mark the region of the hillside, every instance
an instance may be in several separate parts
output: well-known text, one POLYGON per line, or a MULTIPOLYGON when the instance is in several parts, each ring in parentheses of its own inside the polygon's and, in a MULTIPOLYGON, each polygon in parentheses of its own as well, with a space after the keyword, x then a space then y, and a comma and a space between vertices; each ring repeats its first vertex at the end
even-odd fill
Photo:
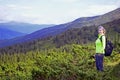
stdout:
MULTIPOLYGON (((36 31, 30 34, 23 37, 9 40, 6 41, 1 43, 0 45, 1 49, 3 47, 10 46, 15 44, 19 44, 19 43, 32 41, 32 40, 45 38, 58 35, 59 34, 66 31, 66 30, 70 29, 69 25, 70 26, 75 23, 82 22, 80 23, 88 21, 97 17, 99 16, 95 16, 93 17, 84 17, 80 18, 68 23, 57 25, 56 25, 52 27, 46 28, 39 30, 36 31)), ((24 30, 22 31, 27 30, 31 29, 30 28, 28 29, 24 29, 24 26, 23 28, 24 30)), ((19 27, 18 25, 18 28, 21 28, 20 31, 22 28, 21 27, 23 26, 19 27)), ((12 24, 16 24, 14 23, 9 23, 12 24)), ((17 28, 16 26, 15 29, 17 28)), ((28 28, 27 26, 26 28, 28 28)))
POLYGON ((39 50, 27 52, 25 55, 24 53, 18 54, 6 54, 0 55, 0 79, 3 80, 119 80, 120 78, 120 59, 120 55, 118 51, 114 50, 112 55, 109 57, 105 57, 104 60, 104 72, 98 72, 96 69, 95 64, 95 60, 91 57, 93 56, 95 51, 95 47, 91 45, 85 45, 83 46, 75 44, 71 44, 73 45, 66 45, 59 48, 55 48, 43 50, 39 50))
MULTIPOLYGON (((7 53, 19 53, 24 52, 26 53, 28 51, 38 50, 42 49, 46 49, 55 47, 59 47, 63 46, 67 44, 84 44, 82 45, 86 44, 93 43, 97 37, 97 27, 95 26, 90 26, 90 27, 74 28, 70 29, 66 31, 61 34, 51 37, 49 37, 42 39, 36 39, 29 42, 22 43, 20 44, 16 44, 12 46, 4 48, 2 49, 1 47, 0 52, 2 53, 6 52, 7 53)), ((118 20, 116 20, 102 25, 106 28, 107 32, 107 35, 106 35, 108 39, 109 39, 113 42, 115 47, 117 47, 118 50, 120 50, 120 19, 118 20)))
POLYGON ((88 21, 96 18, 100 16, 94 16, 92 17, 82 17, 77 19, 72 22, 76 23, 74 22, 80 23, 87 22, 88 21))
POLYGON ((22 37, 17 38, 4 41, 5 42, 0 43, 0 47, 2 47, 0 48, 12 45, 21 43, 25 42, 29 42, 37 39, 40 39, 52 36, 54 36, 63 32, 67 30, 67 27, 62 24, 60 25, 58 25, 53 27, 47 28, 33 32, 33 33, 26 35, 22 37))

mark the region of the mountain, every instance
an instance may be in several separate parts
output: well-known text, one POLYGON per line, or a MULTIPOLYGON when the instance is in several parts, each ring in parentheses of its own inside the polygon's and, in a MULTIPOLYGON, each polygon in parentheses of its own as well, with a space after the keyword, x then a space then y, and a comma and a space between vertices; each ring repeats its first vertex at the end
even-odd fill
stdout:
POLYGON ((2 41, 8 39, 10 39, 18 37, 25 35, 26 35, 26 34, 14 31, 8 29, 0 28, 0 40, 2 41))
POLYGON ((95 16, 93 17, 84 17, 80 18, 68 23, 57 25, 56 25, 52 27, 45 28, 34 32, 26 36, 20 40, 21 39, 15 41, 18 41, 23 42, 29 40, 40 39, 45 38, 51 36, 55 36, 71 28, 68 26, 70 26, 74 23, 82 22, 80 23, 87 21, 88 21, 97 17, 99 16, 95 16))
MULTIPOLYGON (((114 25, 117 25, 115 24, 111 21, 119 22, 120 16, 119 11, 120 13, 120 8, 119 8, 115 10, 110 12, 103 15, 90 17, 85 17, 79 18, 73 21, 68 23, 62 24, 47 28, 42 29, 32 33, 23 37, 18 38, 9 40, 4 42, 0 44, 0 47, 4 47, 9 46, 15 44, 21 43, 28 42, 33 40, 42 39, 53 36, 53 37, 56 36, 59 38, 54 39, 54 42, 58 44, 59 44, 59 41, 60 43, 60 45, 65 43, 63 42, 66 41, 68 41, 68 44, 71 38, 67 40, 67 36, 65 37, 65 35, 72 35, 73 36, 71 36, 73 40, 76 37, 78 37, 80 38, 78 39, 82 39, 82 41, 81 40, 78 40, 82 42, 78 42, 79 43, 87 43, 89 41, 92 41, 96 38, 94 38, 91 40, 91 37, 96 37, 94 36, 93 35, 97 32, 92 32, 94 30, 90 30, 92 29, 90 28, 95 29, 96 26, 99 25, 105 24, 110 22, 111 23, 114 25), (75 33, 80 35, 75 36, 71 34, 74 34, 73 31, 74 33, 74 30, 78 30, 78 33, 75 33), (72 31, 69 34, 67 33, 66 32, 67 31, 72 31), (58 37, 57 35, 60 35, 58 34, 62 35, 62 37, 58 37), (92 35, 92 36, 89 36, 90 32, 93 34, 92 35), (64 40, 64 41, 60 41, 62 39, 65 38, 64 40), (73 28, 78 28, 76 29, 72 30, 73 28), (87 28, 84 26, 88 26, 87 28), (89 32, 88 34, 85 33, 89 32), (81 37, 78 36, 81 36, 82 34, 82 37, 81 37), (64 32, 66 33, 64 34, 63 34, 64 32), (117 20, 119 21, 116 21, 117 20), (91 27, 92 26, 94 27, 91 27), (82 28, 84 29, 81 29, 82 28)), ((76 40, 73 41, 76 42, 76 40)))
POLYGON ((65 27, 62 23, 61 25, 57 25, 53 27, 45 28, 41 30, 36 31, 32 33, 25 36, 24 36, 17 38, 9 40, 7 40, 1 43, 0 46, 1 47, 3 47, 15 44, 23 42, 32 41, 32 40, 45 38, 50 36, 54 36, 63 32, 68 29, 66 27, 66 25, 65 27))
MULTIPOLYGON (((44 38, 39 38, 32 40, 27 41, 29 40, 25 41, 27 42, 22 42, 18 44, 18 42, 17 41, 21 40, 23 38, 21 38, 18 40, 14 41, 16 40, 10 40, 3 43, 0 43, 0 53, 5 53, 3 52, 10 53, 25 53, 29 51, 41 50, 45 50, 56 47, 58 48, 65 45, 70 44, 89 44, 94 43, 97 37, 97 27, 95 26, 91 26, 89 27, 85 26, 87 27, 75 28, 69 29, 60 34, 56 35, 57 36, 52 36, 44 38), (13 45, 12 46, 8 46, 9 45, 13 45), (9 47, 4 47, 7 46, 9 47), (13 44, 14 42, 14 46, 13 44), (15 43, 16 42, 16 45, 15 43)), ((102 26, 104 26, 106 30, 106 35, 107 39, 111 40, 114 44, 114 48, 116 48, 118 52, 119 50, 120 52, 120 19, 118 20, 114 20, 114 21, 103 24, 102 26)))
POLYGON ((54 26, 53 24, 47 24, 49 25, 45 24, 41 25, 35 24, 25 23, 15 22, 11 21, 13 22, 1 23, 0 24, 0 28, 4 28, 15 31, 23 33, 27 33, 28 34, 41 29, 49 27, 54 26))
POLYGON ((82 17, 77 19, 72 22, 73 23, 81 23, 86 22, 90 20, 92 20, 99 17, 100 16, 94 16, 92 17, 82 17))

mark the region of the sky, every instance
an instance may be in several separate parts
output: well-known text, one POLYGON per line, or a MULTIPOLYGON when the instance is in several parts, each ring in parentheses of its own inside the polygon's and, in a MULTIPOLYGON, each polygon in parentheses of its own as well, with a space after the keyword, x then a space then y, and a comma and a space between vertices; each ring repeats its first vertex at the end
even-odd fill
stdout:
POLYGON ((78 18, 82 17, 86 17, 100 15, 104 14, 113 10, 120 7, 120 0, 0 0, 0 22, 7 22, 11 21, 22 22, 36 24, 60 24, 70 22, 78 18))

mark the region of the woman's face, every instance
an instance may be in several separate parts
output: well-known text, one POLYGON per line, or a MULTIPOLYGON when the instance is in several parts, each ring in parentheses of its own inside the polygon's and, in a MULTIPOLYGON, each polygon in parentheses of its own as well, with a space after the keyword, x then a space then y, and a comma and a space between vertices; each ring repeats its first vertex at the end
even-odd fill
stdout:
POLYGON ((103 34, 104 33, 103 29, 99 29, 98 32, 99 34, 103 34))

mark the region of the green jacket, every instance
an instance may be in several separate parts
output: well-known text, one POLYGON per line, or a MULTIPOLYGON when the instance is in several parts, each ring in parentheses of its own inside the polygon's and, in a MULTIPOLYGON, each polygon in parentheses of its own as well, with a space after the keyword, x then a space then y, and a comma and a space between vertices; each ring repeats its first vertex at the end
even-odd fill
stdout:
POLYGON ((104 49, 105 50, 106 43, 106 39, 104 35, 101 35, 99 33, 97 40, 95 41, 96 49, 96 53, 99 53, 104 54, 105 53, 104 49), (102 36, 102 41, 100 40, 101 36, 102 36))

